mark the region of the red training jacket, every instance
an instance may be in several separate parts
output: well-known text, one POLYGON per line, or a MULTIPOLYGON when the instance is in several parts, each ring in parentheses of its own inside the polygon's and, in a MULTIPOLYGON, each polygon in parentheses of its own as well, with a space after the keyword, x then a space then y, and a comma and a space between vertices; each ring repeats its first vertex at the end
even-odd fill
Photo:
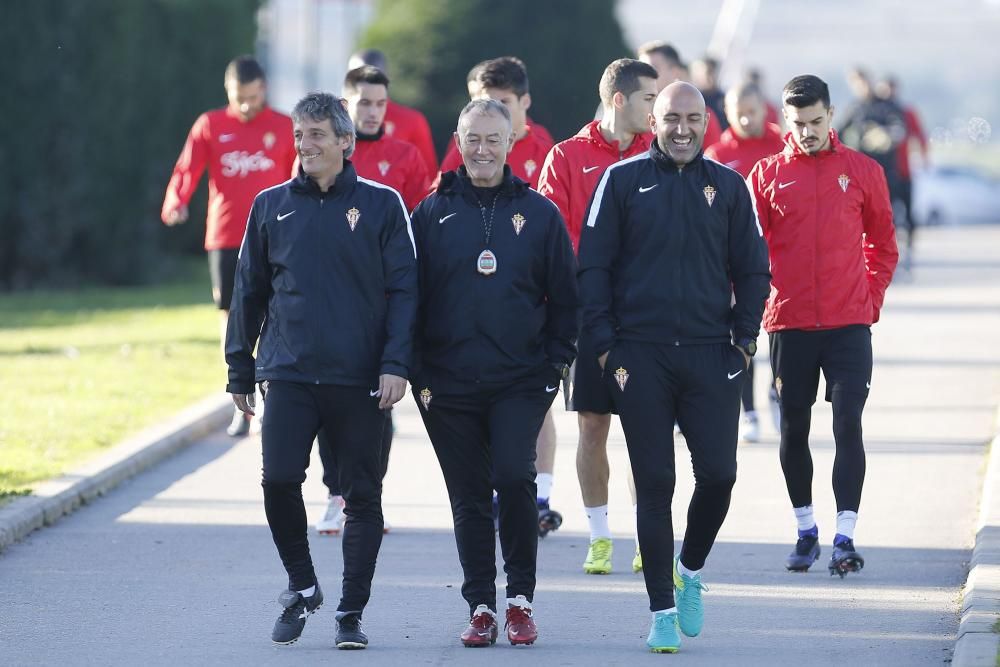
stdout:
POLYGON ((597 184, 607 167, 621 160, 647 151, 652 137, 649 133, 635 136, 629 147, 621 151, 618 142, 610 143, 604 138, 599 129, 600 121, 595 120, 586 125, 574 136, 555 145, 547 155, 538 180, 538 191, 558 206, 567 227, 574 249, 578 250, 582 225, 590 199, 597 184))
POLYGON ((915 140, 918 142, 923 160, 926 163, 929 150, 928 141, 923 129, 916 111, 913 107, 904 107, 904 115, 907 133, 905 139, 898 148, 898 166, 900 179, 911 180, 910 155, 911 141, 915 140))
POLYGON ((401 194, 408 211, 412 211, 428 192, 429 186, 429 177, 421 155, 413 145, 382 134, 377 140, 356 139, 354 152, 350 158, 359 176, 393 188, 401 194))
MULTIPOLYGON (((520 140, 516 141, 511 151, 507 157, 507 164, 511 167, 512 173, 525 181, 533 188, 537 189, 541 168, 548 152, 552 147, 551 143, 547 142, 528 126, 526 133, 520 140)), ((441 166, 441 173, 455 170, 464 163, 454 141, 452 141, 441 166)))
POLYGON ((761 159, 782 151, 784 144, 780 128, 776 125, 768 123, 764 127, 764 132, 761 137, 745 138, 736 134, 731 127, 722 133, 720 141, 710 145, 706 148, 704 155, 733 169, 746 178, 755 164, 761 159))
POLYGON ((240 248, 254 197, 261 191, 288 180, 296 157, 291 118, 266 107, 248 122, 244 122, 227 107, 203 113, 194 123, 172 173, 161 210, 162 218, 181 205, 188 205, 207 166, 209 175, 209 189, 205 244, 205 250, 240 248))
POLYGON ((427 119, 420 111, 395 102, 390 99, 387 103, 383 126, 386 134, 395 139, 415 145, 425 164, 427 174, 435 174, 438 169, 437 155, 434 146, 430 128, 427 119))
POLYGON ((748 179, 770 255, 772 277, 771 288, 764 315, 764 327, 769 333, 786 329, 819 330, 858 324, 870 325, 878 320, 885 293, 899 259, 886 178, 882 168, 872 159, 841 144, 834 131, 830 131, 830 149, 813 156, 800 151, 788 133, 784 150, 757 163, 748 179))

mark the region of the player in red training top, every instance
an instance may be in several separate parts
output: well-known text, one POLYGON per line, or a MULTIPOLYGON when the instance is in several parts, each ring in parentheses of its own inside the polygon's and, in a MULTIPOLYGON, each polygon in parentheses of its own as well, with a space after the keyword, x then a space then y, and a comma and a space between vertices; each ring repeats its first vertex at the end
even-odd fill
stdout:
MULTIPOLYGON (((552 146, 551 137, 547 140, 532 126, 527 123, 527 111, 531 105, 527 73, 523 62, 516 57, 502 57, 478 63, 473 69, 475 84, 469 82, 470 98, 494 99, 504 104, 510 112, 515 143, 507 158, 507 163, 515 175, 527 182, 533 188, 537 188, 541 167, 548 152, 552 146)), ((441 172, 456 170, 463 162, 456 143, 452 143, 442 163, 441 172)))
MULTIPOLYGON (((678 52, 672 45, 662 41, 654 41, 641 45, 637 52, 637 59, 651 65, 658 72, 657 87, 659 91, 674 81, 690 81, 688 68, 682 61, 678 52)), ((719 120, 710 112, 702 146, 708 146, 718 141, 721 135, 722 130, 719 120)))
MULTIPOLYGON (((779 126, 766 122, 767 113, 765 97, 754 83, 745 82, 729 90, 724 98, 724 107, 730 126, 722 135, 720 141, 706 148, 704 155, 735 170, 745 178, 756 163, 761 159, 782 151, 784 147, 783 137, 779 126)), ((743 412, 739 432, 740 441, 757 442, 759 438, 759 418, 755 409, 753 392, 754 364, 751 359, 747 379, 743 384, 742 404, 743 412)), ((772 385, 772 401, 771 408, 777 431, 781 427, 777 416, 778 408, 772 385)))
MULTIPOLYGON (((549 153, 543 166, 538 190, 560 209, 575 250, 579 247, 581 228, 593 192, 607 167, 621 160, 646 153, 651 141, 650 116, 657 93, 657 71, 646 63, 630 59, 619 59, 607 65, 598 87, 602 107, 601 120, 588 123, 573 137, 556 145, 549 153)), ((608 484, 610 472, 607 450, 607 438, 614 410, 611 393, 604 380, 590 341, 579 339, 578 346, 580 353, 572 370, 572 392, 567 391, 566 408, 577 412, 579 435, 576 464, 583 502, 590 529, 589 550, 582 568, 589 574, 606 574, 611 572, 612 538, 608 521, 608 484)), ((637 545, 632 565, 634 573, 642 570, 642 558, 637 545)), ((629 487, 635 504, 634 488, 629 470, 629 487)))
POLYGON ((356 145, 351 160, 359 176, 392 187, 401 194, 408 210, 412 211, 428 191, 430 180, 424 163, 417 149, 412 144, 387 136, 384 126, 388 96, 389 79, 383 71, 373 66, 364 66, 347 72, 344 84, 344 96, 347 102, 348 110, 356 129, 356 145))
MULTIPOLYGON (((383 125, 385 134, 395 139, 407 142, 416 147, 424 161, 427 174, 432 175, 438 171, 438 161, 429 124, 424 114, 417 110, 389 99, 386 105, 385 119, 383 125)), ((383 52, 377 49, 364 49, 353 54, 348 61, 348 69, 352 70, 365 65, 376 67, 384 73, 388 74, 387 61, 383 52)))
MULTIPOLYGON (((265 74, 259 63, 250 56, 241 56, 230 62, 225 71, 224 84, 229 104, 225 108, 205 112, 195 121, 173 171, 162 206, 161 217, 164 223, 171 226, 186 222, 189 216, 188 205, 206 168, 209 173, 209 190, 205 245, 209 260, 213 297, 221 315, 222 338, 224 338, 234 281, 236 262, 253 200, 260 191, 281 183, 289 178, 295 158, 291 118, 267 107, 265 74)), ((237 408, 228 431, 232 436, 245 435, 249 429, 249 422, 237 408)))

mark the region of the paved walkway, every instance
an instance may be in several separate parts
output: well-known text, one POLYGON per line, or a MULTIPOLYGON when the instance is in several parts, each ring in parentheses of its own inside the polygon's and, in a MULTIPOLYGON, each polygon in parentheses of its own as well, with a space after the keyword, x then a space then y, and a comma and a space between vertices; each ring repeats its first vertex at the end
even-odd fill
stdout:
MULTIPOLYGON (((350 660, 363 664, 498 664, 529 658, 538 665, 605 665, 679 661, 691 665, 822 664, 934 665, 950 660, 958 629, 960 597, 974 540, 985 457, 1000 389, 1000 271, 998 227, 927 230, 920 242, 915 278, 893 284, 883 320, 874 330, 876 368, 865 423, 868 475, 856 540, 868 561, 865 571, 842 580, 829 577, 823 564, 804 576, 785 573, 782 564, 795 532, 778 464, 776 436, 766 420, 762 442, 740 448, 740 471, 730 514, 706 568, 706 629, 675 656, 654 656, 642 650, 649 619, 641 576, 631 574, 633 516, 625 485, 626 451, 620 429, 613 430, 611 524, 616 535, 615 572, 607 577, 584 576, 579 568, 586 551, 586 530, 574 468, 576 429, 572 414, 557 415, 560 440, 553 504, 567 516, 563 528, 540 544, 536 617, 543 637, 535 647, 470 651, 457 645, 466 609, 459 593, 461 579, 441 475, 411 399, 397 410, 398 433, 385 491, 385 515, 395 528, 384 542, 365 625, 373 644, 368 651, 348 655, 331 650, 341 557, 337 538, 315 538, 314 555, 330 604, 310 619, 301 642, 291 647, 271 647, 269 634, 285 579, 265 525, 259 487, 260 447, 253 439, 233 441, 220 434, 208 437, 79 511, 0 553, 0 665, 197 665, 318 664, 350 660)), ((829 406, 819 403, 814 414, 815 501, 826 561, 835 510, 829 483, 833 452, 829 406)), ((675 521, 680 535, 692 483, 683 441, 679 440, 675 521)), ((310 517, 319 518, 326 504, 315 461, 306 489, 310 517)), ((758 382, 758 397, 766 412, 765 388, 758 382)))

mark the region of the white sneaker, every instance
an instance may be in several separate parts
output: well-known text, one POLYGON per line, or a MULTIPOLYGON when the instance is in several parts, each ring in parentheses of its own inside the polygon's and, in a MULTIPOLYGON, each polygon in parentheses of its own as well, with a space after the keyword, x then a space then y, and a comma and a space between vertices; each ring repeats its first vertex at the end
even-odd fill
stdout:
POLYGON ((329 496, 328 506, 323 519, 316 524, 317 532, 321 535, 331 535, 335 536, 340 535, 344 527, 346 520, 346 515, 344 512, 344 501, 342 496, 329 496))
POLYGON ((237 408, 235 408, 232 420, 226 431, 229 436, 234 437, 243 437, 249 432, 250 426, 250 418, 237 408))
POLYGON ((739 440, 750 443, 756 443, 759 439, 759 421, 756 411, 744 413, 741 419, 738 433, 739 440))

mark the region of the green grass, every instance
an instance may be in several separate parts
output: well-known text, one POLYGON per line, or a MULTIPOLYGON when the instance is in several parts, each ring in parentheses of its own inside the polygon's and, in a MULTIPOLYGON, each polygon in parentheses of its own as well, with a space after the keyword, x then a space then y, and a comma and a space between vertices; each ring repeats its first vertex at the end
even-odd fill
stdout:
POLYGON ((226 377, 219 344, 220 319, 211 301, 207 267, 204 261, 184 263, 176 282, 147 288, 104 288, 0 294, 0 499, 29 491, 32 484, 57 475, 105 450, 138 430, 169 417, 187 405, 214 392, 223 392, 226 377))

